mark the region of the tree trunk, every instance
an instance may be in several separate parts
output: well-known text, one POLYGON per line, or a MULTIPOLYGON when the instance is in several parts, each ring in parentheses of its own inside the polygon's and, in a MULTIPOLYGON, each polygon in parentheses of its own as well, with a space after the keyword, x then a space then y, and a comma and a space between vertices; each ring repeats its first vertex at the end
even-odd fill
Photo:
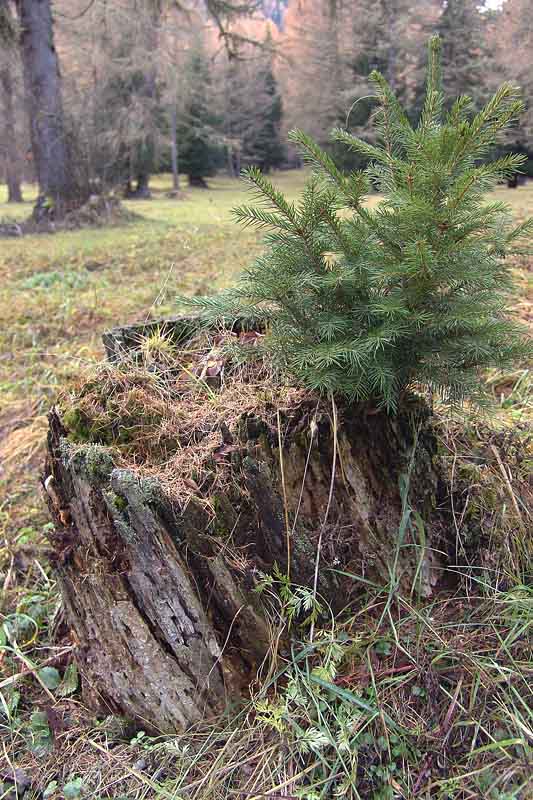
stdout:
POLYGON ((236 178, 237 176, 235 171, 234 162, 234 152, 232 146, 227 146, 226 150, 227 160, 227 165, 228 173, 230 178, 236 178))
POLYGON ((171 108, 170 116, 171 146, 171 158, 173 182, 173 190, 178 192, 180 187, 179 182, 178 146, 177 135, 177 112, 174 103, 171 108))
POLYGON ((146 199, 151 198, 151 194, 149 186, 150 173, 146 172, 142 172, 137 175, 137 183, 135 191, 134 196, 140 199, 146 199))
POLYGON ((40 217, 46 213, 60 219, 70 208, 79 206, 87 199, 88 191, 77 185, 71 161, 65 128, 61 91, 61 81, 57 54, 54 46, 52 13, 50 0, 16 0, 21 27, 20 44, 30 128, 30 134, 40 196, 52 201, 52 205, 42 200, 36 207, 35 214, 40 217))
POLYGON ((4 115, 4 134, 5 150, 6 180, 8 188, 8 203, 22 203, 23 199, 21 190, 20 163, 17 140, 14 108, 13 101, 13 83, 9 65, 5 65, 0 71, 0 86, 2 90, 4 115))
MULTIPOLYGON (((361 584, 347 573, 412 592, 430 595, 442 569, 436 554, 446 548, 440 512, 436 445, 427 408, 416 402, 395 418, 360 407, 340 406, 336 440, 329 406, 311 395, 283 407, 277 418, 247 411, 228 429, 220 423, 221 445, 209 459, 210 472, 224 471, 216 493, 201 489, 192 481, 187 497, 171 500, 155 478, 116 464, 111 449, 94 443, 76 444, 75 413, 51 413, 45 486, 56 529, 51 536, 56 573, 77 648, 76 654, 87 702, 101 711, 125 714, 150 731, 177 731, 224 707, 228 697, 244 692, 269 651, 270 616, 255 589, 260 575, 274 575, 276 567, 289 575, 293 585, 312 588, 318 558, 318 596, 338 614, 360 590, 361 584)), ((151 323, 143 327, 126 328, 106 337, 106 350, 113 361, 121 358, 162 323, 151 323)), ((191 333, 191 317, 166 323, 165 334, 179 341, 191 333)))
POLYGON ((145 49, 144 56, 147 62, 142 65, 140 85, 137 90, 138 95, 148 107, 150 122, 143 126, 139 127, 140 139, 137 145, 137 154, 132 168, 136 178, 136 189, 128 196, 138 199, 147 199, 151 197, 149 185, 151 175, 155 168, 156 141, 155 122, 157 111, 157 69, 155 65, 159 39, 159 29, 162 10, 160 0, 145 4, 144 11, 146 15, 144 22, 145 49))
POLYGON ((208 184, 204 177, 196 175, 189 175, 189 185, 190 187, 206 189, 208 188, 208 184))

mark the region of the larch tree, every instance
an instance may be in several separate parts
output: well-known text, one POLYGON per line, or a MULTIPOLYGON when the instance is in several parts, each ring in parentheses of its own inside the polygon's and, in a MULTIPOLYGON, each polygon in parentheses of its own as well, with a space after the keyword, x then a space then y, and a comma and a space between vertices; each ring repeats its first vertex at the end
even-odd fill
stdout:
POLYGON ((280 80, 286 108, 285 128, 304 127, 322 145, 326 145, 330 131, 339 121, 340 116, 345 109, 344 90, 348 87, 343 84, 344 71, 341 64, 341 52, 339 46, 339 28, 338 9, 327 0, 302 0, 289 6, 285 18, 285 27, 282 46, 284 63, 280 70, 280 80))
POLYGON ((163 74, 162 80, 163 86, 163 103, 166 111, 170 143, 170 158, 174 192, 178 192, 180 188, 179 172, 180 168, 180 144, 178 138, 178 126, 183 117, 188 89, 185 67, 187 50, 187 32, 183 30, 183 27, 172 23, 175 19, 174 11, 172 21, 162 27, 160 53, 160 68, 163 74))
MULTIPOLYGON (((286 63, 280 74, 287 113, 287 127, 305 127, 321 145, 333 149, 329 140, 331 128, 340 126, 371 139, 376 138, 371 117, 376 104, 369 76, 373 69, 381 70, 407 107, 413 103, 422 72, 420 55, 440 13, 439 0, 419 0, 414 15, 412 3, 407 0, 322 0, 312 3, 308 0, 299 3, 290 4, 284 19, 283 48, 286 63)), ((363 166, 363 159, 334 145, 333 151, 345 168, 363 166)))
POLYGON ((280 166, 284 159, 284 148, 280 135, 280 131, 283 114, 282 102, 272 65, 269 60, 261 70, 259 76, 259 83, 266 101, 262 105, 262 118, 249 147, 252 158, 264 173, 269 173, 272 169, 280 166))
POLYGON ((136 93, 138 98, 148 111, 152 123, 143 129, 139 129, 140 137, 137 147, 135 163, 135 172, 136 186, 132 193, 136 197, 150 197, 149 183, 151 174, 155 171, 156 161, 156 133, 157 122, 154 127, 154 121, 157 116, 159 96, 159 91, 156 61, 159 39, 159 32, 163 7, 163 0, 147 0, 146 6, 142 11, 142 23, 143 33, 141 46, 143 63, 141 70, 137 73, 139 77, 136 93))

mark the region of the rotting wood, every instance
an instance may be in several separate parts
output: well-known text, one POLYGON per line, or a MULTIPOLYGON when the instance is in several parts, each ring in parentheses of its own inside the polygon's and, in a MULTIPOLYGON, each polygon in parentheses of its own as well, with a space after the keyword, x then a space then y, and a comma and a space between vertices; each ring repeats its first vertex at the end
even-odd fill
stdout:
MULTIPOLYGON (((213 460, 213 469, 229 469, 232 477, 225 494, 205 498, 200 490, 180 506, 165 496, 156 480, 114 465, 110 449, 94 444, 72 446, 58 410, 51 413, 46 476, 47 494, 56 528, 51 536, 56 571, 69 623, 77 644, 77 659, 87 699, 102 712, 123 714, 149 730, 166 732, 184 729, 204 716, 219 712, 229 699, 245 690, 270 650, 270 617, 255 589, 262 574, 272 574, 275 566, 287 572, 287 515, 291 522, 291 581, 312 587, 318 535, 329 495, 333 447, 332 425, 327 407, 311 397, 280 413, 287 510, 284 506, 279 455, 279 432, 267 419, 244 413, 233 431, 230 452, 223 465, 213 460)), ((348 605, 361 586, 344 572, 387 583, 398 546, 397 582, 403 589, 429 595, 441 572, 435 553, 447 545, 441 538, 445 526, 438 512, 439 480, 435 440, 427 408, 416 400, 395 419, 359 406, 339 407, 338 460, 331 510, 323 534, 319 596, 337 612, 348 605), (398 532, 408 504, 413 511, 403 542, 398 543, 398 532), (411 473, 404 501, 399 485, 411 473)), ((106 349, 114 360, 138 346, 147 326, 141 329, 128 328, 107 336, 106 349)), ((179 338, 191 327, 190 317, 167 322, 179 338)))

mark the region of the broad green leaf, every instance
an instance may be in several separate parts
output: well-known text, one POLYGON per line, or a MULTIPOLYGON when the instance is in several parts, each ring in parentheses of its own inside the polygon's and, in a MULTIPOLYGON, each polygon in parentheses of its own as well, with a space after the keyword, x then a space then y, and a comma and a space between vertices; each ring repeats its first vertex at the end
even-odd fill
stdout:
POLYGON ((49 667, 44 667, 38 671, 38 675, 42 682, 48 689, 53 690, 59 686, 61 682, 61 677, 59 672, 55 667, 47 666, 49 667))

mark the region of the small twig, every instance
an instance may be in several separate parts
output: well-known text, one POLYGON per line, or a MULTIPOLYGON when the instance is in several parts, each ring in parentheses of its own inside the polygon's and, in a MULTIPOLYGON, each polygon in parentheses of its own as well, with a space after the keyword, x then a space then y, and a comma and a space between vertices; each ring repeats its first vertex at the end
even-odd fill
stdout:
POLYGON ((291 533, 289 523, 288 507, 283 457, 282 439, 281 432, 281 421, 279 407, 277 411, 278 439, 279 456, 284 506, 285 523, 286 531, 287 557, 287 577, 290 581, 291 555, 291 533))
POLYGON ((234 615, 232 620, 227 634, 223 645, 217 658, 213 664, 207 676, 207 681, 208 681, 213 671, 216 667, 222 660, 223 655, 231 635, 233 627, 237 618, 242 610, 243 610, 244 606, 240 606, 234 615))
MULTIPOLYGON (((382 670, 375 673, 375 678, 379 679, 397 674, 411 672, 416 670, 416 666, 412 664, 410 664, 382 670)), ((361 677, 361 672, 357 671, 348 675, 339 677, 335 681, 335 685, 349 683, 354 678, 361 677)))
POLYGON ((294 535, 299 514, 303 498, 304 489, 312 450, 312 448, 317 430, 317 425, 316 420, 318 408, 318 401, 317 404, 310 427, 310 441, 307 453, 303 476, 296 510, 291 532, 291 535, 294 535))
POLYGON ((147 324, 150 320, 150 312, 159 305, 162 300, 171 276, 176 266, 173 261, 170 266, 164 279, 160 287, 157 295, 154 301, 153 301, 146 314, 145 321, 147 324))
POLYGON ((452 701, 441 726, 439 733, 446 738, 450 730, 452 717, 456 707, 460 691, 461 690, 464 678, 462 674, 458 682, 452 698, 452 701))
POLYGON ((256 793, 241 791, 236 791, 234 792, 230 790, 230 793, 236 797, 249 798, 249 800, 260 800, 263 798, 268 798, 268 800, 298 800, 297 795, 274 794, 266 792, 267 793, 256 793))
MULTIPOLYGON (((337 434, 338 430, 337 417, 337 409, 333 395, 331 395, 331 399, 333 416, 333 451, 332 470, 329 491, 328 501, 323 522, 321 526, 317 546, 315 565, 313 587, 313 601, 316 603, 318 584, 319 567, 320 563, 323 536, 332 503, 336 470, 337 454, 337 434)), ((315 625, 314 618, 311 623, 310 634, 310 642, 313 642, 315 625)))
MULTIPOLYGON (((451 729, 451 723, 454 712, 457 705, 459 695, 465 675, 461 675, 458 682, 449 707, 445 717, 442 723, 438 729, 438 734, 443 737, 443 742, 445 742, 451 729)), ((435 752, 427 755, 424 761, 413 790, 413 796, 418 796, 418 792, 425 778, 431 775, 431 772, 436 756, 435 752)))
POLYGON ((46 685, 40 676, 38 671, 41 667, 34 666, 28 658, 13 644, 13 653, 26 667, 26 674, 29 675, 29 674, 33 675, 43 690, 55 705, 56 700, 55 697, 46 685))
POLYGON ((0 610, 3 606, 3 603, 6 598, 8 589, 10 587, 14 572, 14 555, 11 555, 10 562, 5 579, 3 585, 3 589, 2 596, 0 599, 0 610))
POLYGON ((94 4, 96 0, 90 0, 89 4, 79 13, 77 15, 71 16, 58 11, 54 9, 55 14, 64 18, 70 21, 76 21, 80 19, 87 14, 94 4))

